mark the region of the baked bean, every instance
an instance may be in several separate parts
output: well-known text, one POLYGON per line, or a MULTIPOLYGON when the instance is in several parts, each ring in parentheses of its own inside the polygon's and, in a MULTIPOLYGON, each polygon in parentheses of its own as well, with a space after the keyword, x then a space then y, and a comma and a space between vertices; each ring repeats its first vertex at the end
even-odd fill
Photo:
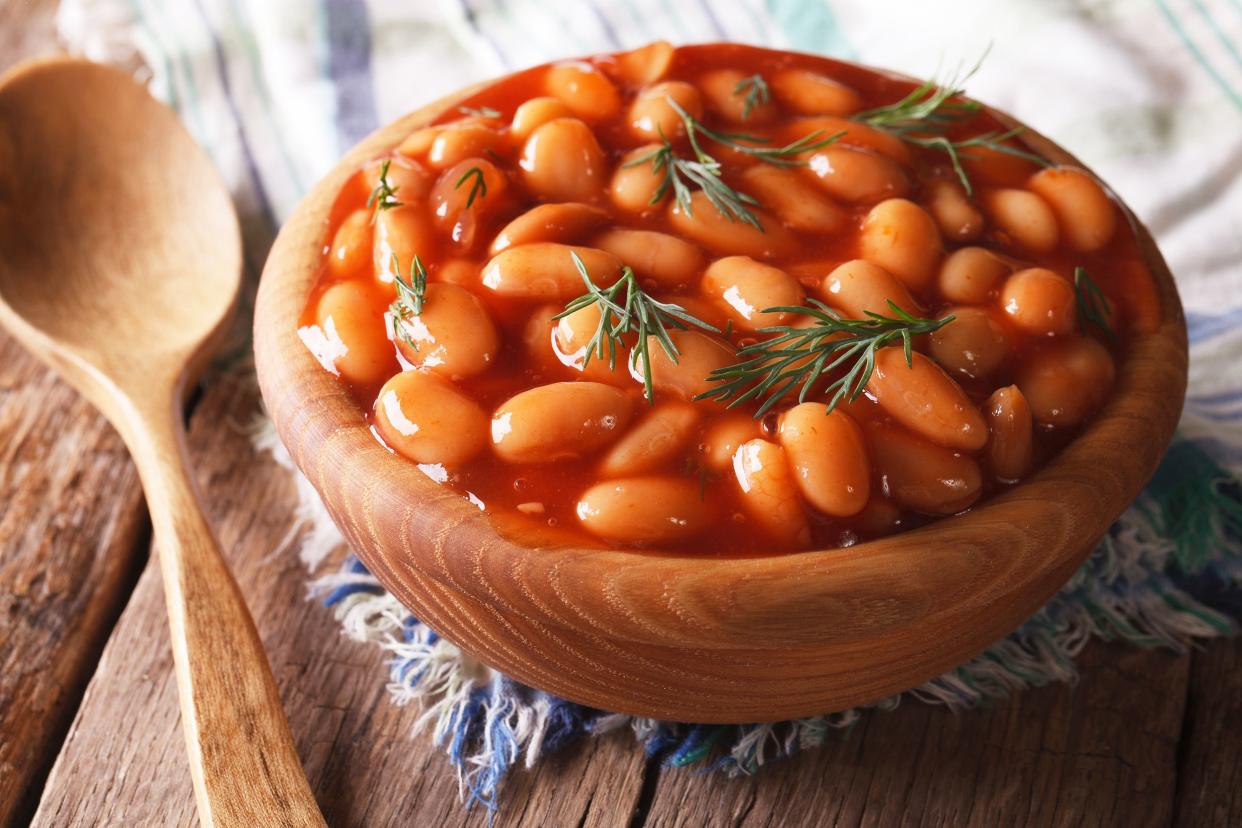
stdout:
POLYGON ((768 165, 759 164, 748 168, 739 176, 742 190, 756 198, 788 227, 813 233, 834 234, 845 230, 851 218, 848 212, 822 193, 800 173, 768 165))
POLYGON ((579 309, 555 321, 550 344, 560 363, 582 373, 583 378, 624 387, 632 387, 634 382, 629 372, 630 347, 619 343, 611 353, 606 342, 602 355, 597 348, 588 350, 599 325, 601 314, 598 305, 592 304, 579 309))
POLYGON ((376 305, 370 284, 360 280, 350 280, 333 284, 319 297, 316 309, 316 323, 323 336, 322 340, 313 332, 299 333, 318 359, 347 382, 356 386, 373 387, 398 368, 392 343, 388 340, 382 312, 376 305))
POLYGON ((410 158, 424 157, 429 151, 435 139, 441 131, 441 127, 423 127, 411 133, 397 146, 397 152, 403 156, 410 158))
MULTIPOLYGON (((648 337, 647 350, 650 356, 652 385, 655 391, 670 394, 681 399, 690 400, 716 386, 706 379, 712 371, 733 363, 736 357, 734 349, 725 342, 702 332, 691 330, 672 330, 669 335, 678 352, 676 361, 670 358, 654 336, 648 337)), ((641 383, 644 379, 645 368, 641 360, 633 360, 631 364, 631 374, 641 383)))
POLYGON ((555 119, 574 116, 573 111, 562 101, 553 97, 537 97, 522 103, 515 111, 510 129, 511 136, 518 141, 525 141, 535 129, 555 119))
POLYGON ((482 267, 481 263, 466 259, 450 259, 436 265, 432 273, 432 278, 437 281, 469 288, 476 286, 481 282, 479 278, 482 267))
POLYGON ((726 413, 713 420, 704 431, 700 448, 704 456, 704 461, 709 469, 719 473, 731 468, 734 454, 743 443, 760 437, 760 423, 747 413, 726 413))
POLYGON ((585 292, 584 282, 571 254, 577 254, 595 284, 602 287, 610 286, 620 278, 622 263, 616 256, 601 250, 549 242, 541 242, 508 248, 495 256, 485 266, 481 275, 482 284, 500 295, 536 299, 552 299, 569 300, 585 292))
POLYGON ((577 117, 587 121, 596 122, 613 118, 621 109, 621 99, 617 88, 606 76, 589 64, 578 62, 570 62, 551 67, 544 75, 545 90, 548 94, 563 101, 577 117))
POLYGON ((918 352, 911 353, 911 363, 907 364, 902 347, 885 347, 876 352, 874 371, 866 387, 881 407, 898 422, 915 433, 943 446, 968 451, 978 451, 987 442, 987 429, 982 417, 957 383, 929 358, 918 352))
POLYGON ((705 258, 700 248, 675 236, 655 231, 614 227, 597 234, 590 240, 590 245, 614 254, 634 270, 641 280, 654 282, 664 289, 672 289, 691 284, 703 269, 705 258))
POLYGON ((435 169, 444 169, 450 167, 467 158, 474 158, 496 151, 502 142, 502 136, 497 130, 474 124, 449 124, 440 129, 427 152, 427 163, 435 169))
POLYGON ((733 456, 733 468, 744 506, 752 521, 760 526, 774 540, 784 545, 797 548, 806 547, 810 542, 809 526, 798 495, 798 489, 785 451, 777 444, 761 439, 753 439, 741 445, 733 456))
POLYGON ((633 403, 625 393, 609 385, 584 381, 552 383, 522 391, 500 405, 491 419, 491 438, 494 451, 502 459, 511 463, 546 463, 563 459, 587 456, 610 444, 623 434, 633 414, 633 403))
POLYGON ((1030 407, 1019 388, 1012 385, 997 389, 982 406, 987 420, 990 437, 986 453, 987 464, 993 475, 1004 481, 1015 481, 1027 475, 1033 463, 1033 420, 1030 407))
POLYGON ((841 311, 850 318, 865 319, 868 311, 889 316, 892 312, 888 302, 892 302, 902 309, 911 312, 919 310, 919 305, 912 297, 904 284, 878 265, 861 259, 856 259, 841 264, 822 279, 817 292, 823 301, 841 311))
POLYGON ((970 457, 926 441, 898 428, 874 425, 867 431, 872 456, 884 495, 906 508, 932 515, 952 515, 971 506, 982 495, 982 474, 977 462, 970 457))
POLYGON ((1076 298, 1073 286, 1068 280, 1051 270, 1036 267, 1024 269, 1012 274, 1003 284, 1000 295, 1001 307, 1015 325, 1030 333, 1038 335, 1057 335, 1070 333, 1074 329, 1076 318, 1076 298))
POLYGON ((970 180, 975 184, 1004 187, 1021 187, 1039 167, 1034 162, 984 146, 976 146, 961 154, 961 162, 970 180))
MULTIPOLYGON (((614 205, 622 210, 633 213, 643 213, 653 209, 660 202, 656 198, 663 177, 656 173, 650 161, 641 161, 659 148, 659 144, 649 144, 626 153, 614 171, 609 186, 609 194, 614 205)), ((666 194, 661 200, 668 200, 666 194)))
POLYGON ((935 181, 926 185, 926 207, 937 223, 941 232, 946 239, 956 243, 977 239, 984 229, 984 220, 982 214, 971 201, 961 184, 951 181, 935 181))
POLYGON ((410 203, 426 197, 434 180, 434 175, 416 161, 399 155, 394 157, 373 161, 364 168, 363 181, 368 196, 380 184, 380 174, 384 169, 384 163, 388 164, 385 178, 396 199, 404 203, 410 203))
POLYGON ((874 206, 865 217, 860 241, 863 258, 881 266, 913 291, 921 291, 927 288, 936 274, 942 253, 941 239, 935 221, 921 207, 904 199, 890 199, 874 206))
POLYGON ((794 406, 780 417, 779 440, 788 457, 794 480, 805 499, 817 510, 836 517, 848 517, 861 511, 867 502, 870 490, 870 465, 861 429, 845 411, 835 410, 825 415, 823 403, 805 403, 794 406))
POLYGON ((944 298, 955 303, 976 305, 988 302, 997 286, 1011 273, 1012 268, 993 253, 982 247, 965 247, 952 252, 941 263, 938 276, 938 289, 944 298))
POLYGON ((1063 428, 1073 427, 1083 422, 1101 406, 1111 389, 1116 374, 1112 357, 1102 345, 1093 338, 1074 336, 1056 339, 1027 357, 1019 369, 1017 385, 1028 402, 1035 420, 1042 425, 1063 428))
POLYGON ((608 540, 630 543, 673 543, 691 538, 707 530, 716 519, 716 509, 700 496, 699 486, 695 481, 663 476, 652 476, 612 480, 596 484, 581 495, 576 506, 576 513, 583 527, 592 533, 608 540))
POLYGON ((855 516, 851 522, 856 531, 865 539, 894 533, 900 528, 902 521, 902 513, 899 507, 880 493, 876 492, 870 496, 864 509, 855 516))
POLYGON ((732 256, 717 260, 704 271, 701 287, 704 293, 720 302, 729 309, 731 317, 739 328, 753 330, 772 325, 786 324, 793 316, 789 312, 766 313, 764 309, 781 306, 793 307, 802 305, 805 295, 800 283, 786 272, 744 256, 732 256))
POLYGON ((1072 248, 1081 252, 1094 252, 1108 244, 1115 232, 1117 221, 1117 209, 1101 185, 1087 171, 1066 167, 1043 169, 1029 179, 1027 186, 1050 206, 1056 216, 1061 234, 1072 248))
POLYGON ((633 133, 641 140, 661 140, 666 137, 672 139, 685 134, 685 127, 681 117, 670 103, 670 99, 697 120, 702 117, 703 107, 699 91, 691 84, 680 81, 671 81, 656 84, 641 91, 632 102, 629 112, 629 124, 633 133))
POLYGON ((335 278, 347 278, 354 277, 369 271, 373 263, 372 254, 372 233, 371 216, 368 210, 359 209, 354 211, 344 219, 333 236, 328 255, 328 269, 335 278))
POLYGON ((1008 342, 1003 328, 992 316, 988 310, 969 307, 955 307, 942 312, 941 317, 952 314, 953 320, 930 335, 928 339, 928 346, 931 357, 947 371, 973 379, 987 379, 1005 362, 1008 355, 1008 342))
POLYGON ((606 452, 600 465, 600 473, 605 477, 619 477, 647 473, 666 463, 685 450, 699 421, 699 408, 689 403, 672 401, 658 404, 606 452))
POLYGON ((385 383, 377 396, 374 413, 376 428, 386 444, 396 452, 418 463, 458 465, 468 461, 483 449, 487 436, 487 415, 475 402, 456 389, 451 383, 432 373, 412 370, 398 373, 385 383))
POLYGON ((1040 253, 1049 252, 1057 246, 1059 236, 1056 217, 1048 203, 1036 193, 1020 189, 999 189, 985 192, 982 197, 983 204, 991 220, 1016 245, 1029 251, 1040 253))
POLYGON ((777 128, 778 142, 785 143, 816 134, 819 139, 841 134, 832 146, 842 146, 859 148, 885 156, 903 165, 909 165, 913 159, 907 143, 896 135, 846 118, 830 116, 817 116, 791 120, 777 128))
POLYGON ((563 310, 563 306, 558 304, 545 304, 534 308, 522 328, 521 337, 526 361, 533 369, 533 376, 536 381, 541 381, 545 373, 553 372, 560 363, 554 352, 551 336, 558 322, 552 318, 563 310))
POLYGON ((660 40, 629 51, 616 54, 615 73, 626 83, 637 86, 653 83, 664 76, 672 62, 675 50, 669 42, 660 40))
POLYGON ((719 69, 704 73, 698 79, 698 86, 708 107, 714 112, 729 121, 740 124, 759 125, 771 122, 777 114, 776 105, 771 101, 756 101, 747 111, 745 91, 738 93, 739 86, 748 76, 743 72, 732 69, 719 69))
POLYGON ((410 278, 412 260, 417 254, 424 263, 433 259, 438 243, 434 227, 417 203, 377 211, 373 237, 373 260, 377 278, 383 283, 393 283, 395 275, 394 265, 406 279, 410 278))
POLYGON ((434 283, 427 286, 422 310, 419 315, 409 315, 397 322, 405 336, 397 338, 397 345, 402 355, 411 365, 435 372, 454 380, 475 375, 487 369, 495 359, 500 343, 500 337, 490 315, 476 296, 467 289, 449 283, 434 283))
POLYGON ((807 159, 808 168, 823 189, 837 199, 855 203, 876 203, 885 199, 903 196, 909 191, 909 180, 902 168, 890 158, 862 149, 834 144, 817 151, 807 159))
POLYGON ((571 202, 567 203, 545 204, 534 207, 508 223, 495 237, 489 249, 493 255, 513 246, 539 242, 555 242, 566 243, 575 241, 602 225, 607 219, 607 213, 600 208, 584 204, 571 202))
POLYGON ((728 323, 730 317, 717 303, 700 294, 689 294, 671 295, 665 300, 680 307, 686 313, 723 332, 728 323))
POLYGON ((675 231, 696 241, 713 251, 726 255, 735 254, 767 259, 785 255, 795 247, 796 241, 784 227, 763 210, 751 208, 762 229, 757 228, 739 219, 734 221, 719 212, 709 201, 701 190, 692 193, 689 213, 674 202, 668 212, 668 221, 675 231))
POLYGON ((818 72, 795 69, 788 69, 777 72, 771 79, 771 88, 777 99, 788 108, 802 115, 816 115, 847 116, 857 111, 861 105, 861 99, 855 90, 818 72))
POLYGON ((539 198, 555 201, 571 201, 592 202, 600 196, 604 188, 607 172, 604 156, 592 130, 582 121, 575 118, 559 118, 537 128, 526 141, 519 164, 527 188, 539 198))
POLYGON ((460 246, 468 248, 473 247, 476 236, 486 224, 490 217, 502 211, 506 203, 508 180, 504 173, 489 160, 475 157, 463 159, 442 172, 431 191, 429 199, 432 209, 433 220, 444 235, 460 246), (482 183, 476 192, 479 175, 482 183))

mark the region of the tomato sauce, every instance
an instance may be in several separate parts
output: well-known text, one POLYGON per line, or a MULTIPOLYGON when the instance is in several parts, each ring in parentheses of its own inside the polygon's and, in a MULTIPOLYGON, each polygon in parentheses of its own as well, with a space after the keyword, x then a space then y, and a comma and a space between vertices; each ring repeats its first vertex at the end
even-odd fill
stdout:
MULTIPOLYGON (((655 83, 685 82, 702 94, 701 125, 750 146, 780 147, 821 127, 817 140, 834 133, 831 125, 907 97, 916 84, 874 71, 811 56, 732 45, 712 45, 594 57, 580 64, 582 77, 570 84, 551 84, 548 66, 526 70, 484 87, 388 155, 388 175, 403 180, 387 198, 408 213, 429 287, 423 312, 429 317, 444 284, 467 290, 481 310, 460 323, 472 338, 490 321, 500 342, 477 374, 444 377, 444 388, 472 402, 489 419, 514 396, 546 384, 582 381, 583 371, 558 359, 551 345, 558 324, 549 318, 586 290, 584 285, 554 296, 502 295, 483 283, 497 232, 541 203, 577 201, 603 213, 588 230, 550 241, 584 247, 608 227, 648 230, 683 238, 672 222, 673 194, 640 211, 621 208, 611 188, 625 155, 660 140, 637 133, 631 114, 637 96, 655 83), (585 122, 600 149, 598 186, 557 175, 564 158, 547 162, 511 131, 523 103, 560 94, 568 111, 560 117, 585 122), (727 116, 703 89, 711 73, 719 69, 763 79, 767 99, 756 101, 754 121, 727 116), (856 98, 846 112, 811 114, 822 94, 856 98), (474 168, 490 184, 469 208, 461 204, 474 168), (531 183, 544 180, 588 194, 574 199, 552 197, 531 183), (478 133, 473 153, 464 133, 436 139, 465 124, 478 133)), ((430 477, 463 493, 506 525, 534 539, 590 545, 689 550, 708 555, 736 555, 840 547, 918 526, 956 509, 919 509, 918 481, 900 483, 901 470, 878 463, 875 442, 893 433, 936 446, 927 456, 951 455, 971 480, 970 506, 1014 484, 995 475, 988 456, 996 436, 967 436, 969 448, 930 441, 918 422, 878 403, 872 388, 835 410, 854 422, 869 466, 863 511, 833 516, 812 507, 790 469, 776 495, 807 522, 804 534, 774 531, 734 467, 709 464, 706 434, 725 414, 724 406, 656 387, 652 403, 693 405, 698 421, 671 456, 631 477, 666 480, 678 494, 692 487, 705 508, 682 520, 678 507, 641 501, 620 505, 604 497, 601 507, 631 510, 616 518, 622 535, 593 527, 583 493, 609 481, 600 474, 602 457, 653 410, 638 379, 607 380, 629 400, 626 424, 601 446, 540 461, 510 463, 493 450, 497 424, 464 449, 468 460, 429 463, 436 454, 412 457, 430 477)), ((1065 217, 1036 197, 1034 216, 1056 215, 1054 246, 1032 250, 1036 221, 1003 216, 997 191, 1028 191, 1039 162, 990 150, 960 150, 970 195, 943 148, 908 140, 900 130, 879 130, 890 154, 848 135, 834 143, 896 166, 906 184, 891 196, 926 208, 935 183, 948 181, 983 222, 957 239, 940 228, 927 280, 898 277, 915 302, 914 316, 934 321, 954 311, 937 281, 944 257, 961 247, 983 247, 1003 262, 1007 274, 1038 266, 1071 282, 1082 267, 1106 302, 1108 331, 1084 322, 1075 306, 1073 330, 1050 334, 1018 326, 1001 300, 1006 274, 981 303, 1004 345, 1004 356, 982 376, 946 375, 974 412, 948 413, 969 426, 996 390, 1015 385, 1035 403, 1028 474, 1063 447, 1103 403, 1130 336, 1155 326, 1159 302, 1132 231, 1117 204, 1086 213, 1084 221, 1114 228, 1088 251, 1069 244, 1065 217), (1041 375, 1031 367, 1049 347, 1065 350, 1041 375)), ((400 296, 390 274, 392 244, 380 243, 388 209, 377 189, 381 159, 374 159, 342 188, 324 231, 325 260, 302 319, 303 337, 324 364, 348 384, 378 438, 399 454, 408 453, 376 402, 395 375, 419 369, 397 349, 391 305, 400 296)), ((752 258, 789 274, 807 298, 834 304, 822 283, 840 265, 868 254, 863 229, 881 197, 846 200, 819 189, 843 217, 837 233, 799 230, 760 198, 754 206, 772 237, 789 240, 780 251, 752 258)), ((639 277, 642 289, 655 300, 680 304, 722 331, 709 337, 733 350, 770 335, 748 329, 727 300, 701 293, 701 270, 729 254, 730 239, 715 244, 692 238, 704 262, 688 282, 671 286, 639 277)), ((1002 134, 1004 147, 1022 147, 995 118, 977 111, 956 118, 934 133, 955 142, 1002 134)), ((721 181, 734 192, 747 193, 746 171, 765 164, 704 136, 700 146, 721 163, 721 181)), ((785 399, 756 421, 752 438, 780 447, 782 414, 797 401, 785 399)), ((804 152, 784 167, 814 189, 821 186, 804 152)), ((674 152, 687 159, 694 153, 683 135, 668 136, 674 152)), ((822 389, 840 370, 819 381, 807 400, 827 407, 822 389)), ((931 351, 929 334, 913 338, 916 362, 931 351)), ((558 156, 572 155, 576 133, 564 128, 558 156)), ((399 406, 415 422, 422 400, 406 399, 399 406)), ((413 263, 397 259, 396 268, 410 280, 413 263)), ((747 400, 732 410, 753 414, 759 404, 747 400)), ((450 432, 477 429, 474 414, 450 432)), ((724 235, 750 231, 741 221, 724 235)), ((412 434, 435 435, 417 422, 412 434)), ((714 207, 696 201, 694 214, 714 207)))

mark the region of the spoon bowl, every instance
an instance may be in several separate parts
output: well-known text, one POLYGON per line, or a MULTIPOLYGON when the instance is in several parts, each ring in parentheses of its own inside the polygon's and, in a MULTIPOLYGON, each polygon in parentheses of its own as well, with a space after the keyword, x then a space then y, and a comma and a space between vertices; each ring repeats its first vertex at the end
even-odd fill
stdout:
POLYGON ((121 71, 80 61, 53 59, 23 64, 0 78, 0 324, 93 402, 117 428, 132 453, 148 500, 165 590, 184 729, 200 819, 203 826, 324 825, 296 752, 258 633, 199 504, 185 453, 182 400, 230 319, 240 288, 240 232, 227 190, 208 159, 171 113, 121 71))
POLYGON ((158 368, 180 372, 188 360, 195 375, 209 346, 224 327, 239 294, 241 271, 240 233, 228 193, 213 166, 171 111, 152 100, 145 90, 119 70, 83 62, 52 59, 28 65, 6 78, 0 107, 0 289, 8 324, 57 342, 59 350, 115 380, 143 377, 158 368), (73 105, 48 105, 59 100, 73 105))

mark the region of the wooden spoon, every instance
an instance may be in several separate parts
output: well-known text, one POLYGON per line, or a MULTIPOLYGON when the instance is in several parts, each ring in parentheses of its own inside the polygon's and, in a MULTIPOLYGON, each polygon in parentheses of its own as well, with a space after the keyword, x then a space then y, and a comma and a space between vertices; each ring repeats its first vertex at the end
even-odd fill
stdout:
POLYGON ((134 457, 148 500, 164 580, 184 728, 200 818, 204 826, 324 825, 299 760, 260 638, 201 509, 186 465, 182 403, 235 306, 240 284, 240 236, 231 200, 213 166, 173 115, 123 72, 81 61, 56 59, 25 63, 0 78, 0 323, 97 406, 119 431, 134 457))

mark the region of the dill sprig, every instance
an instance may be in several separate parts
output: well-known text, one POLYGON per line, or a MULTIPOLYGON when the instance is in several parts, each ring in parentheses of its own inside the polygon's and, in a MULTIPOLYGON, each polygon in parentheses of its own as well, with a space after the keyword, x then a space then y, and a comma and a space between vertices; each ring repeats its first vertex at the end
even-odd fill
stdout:
POLYGON ((493 108, 486 106, 477 107, 459 106, 458 111, 468 116, 487 118, 497 118, 501 117, 501 112, 493 108))
POLYGON ((650 337, 654 337, 670 360, 676 363, 680 354, 669 334, 669 329, 688 330, 692 327, 719 333, 717 328, 691 315, 678 305, 658 301, 643 290, 631 267, 623 268, 621 278, 609 288, 601 288, 592 279, 585 265, 577 253, 571 252, 571 257, 587 289, 586 293, 566 304, 565 309, 552 318, 558 320, 591 305, 597 305, 601 316, 596 330, 587 344, 583 367, 589 364, 592 358, 603 359, 607 357, 610 370, 615 369, 617 350, 625 345, 624 336, 636 333, 636 340, 630 356, 631 366, 642 362, 645 396, 649 403, 654 403, 650 358, 650 337))
POLYGON ((379 212, 401 206, 404 204, 396 198, 396 194, 400 188, 392 186, 388 179, 388 172, 391 164, 391 160, 384 160, 381 165, 379 178, 378 182, 369 195, 366 204, 366 208, 372 211, 371 219, 373 223, 379 212))
POLYGON ((1112 312, 1107 299, 1103 292, 1090 276, 1084 267, 1076 267, 1073 278, 1079 327, 1081 332, 1086 334, 1092 326, 1096 327, 1110 340, 1116 336, 1111 323, 1112 312))
POLYGON ((952 321, 953 316, 936 319, 916 318, 889 300, 890 316, 867 311, 865 319, 847 319, 820 301, 810 299, 811 306, 784 306, 768 308, 763 312, 781 312, 809 316, 816 322, 806 328, 789 325, 765 327, 758 332, 775 335, 742 348, 738 353, 739 363, 712 371, 707 380, 721 385, 695 398, 727 401, 730 409, 750 399, 762 401, 754 416, 760 418, 787 393, 799 385, 798 402, 804 402, 817 381, 829 372, 842 371, 822 392, 828 396, 827 411, 831 412, 841 401, 853 402, 861 393, 874 372, 876 351, 899 340, 903 345, 907 364, 912 364, 912 337, 935 331, 952 321))
POLYGON ((466 170, 455 183, 454 188, 459 189, 467 180, 474 179, 467 197, 466 209, 470 209, 477 197, 485 197, 487 194, 487 188, 483 171, 480 167, 475 166, 466 170))
POLYGON ((744 96, 743 105, 742 119, 747 120, 753 109, 757 106, 769 103, 771 99, 770 89, 761 74, 755 74, 737 81, 732 93, 734 97, 744 96))
POLYGON ((970 119, 982 109, 979 103, 961 98, 966 82, 978 71, 986 52, 973 67, 942 82, 935 79, 926 80, 897 102, 858 113, 852 116, 853 120, 890 133, 911 144, 940 151, 947 155, 958 178, 968 195, 973 194, 973 186, 962 164, 962 155, 972 149, 982 148, 1024 159, 1046 168, 1048 162, 1037 154, 1012 146, 1008 142, 1024 131, 1021 127, 1005 130, 993 130, 962 140, 952 140, 944 133, 951 125, 970 119))
POLYGON ((692 155, 690 159, 680 156, 669 139, 665 136, 662 146, 627 163, 627 167, 651 162, 653 170, 661 179, 650 203, 658 204, 671 189, 677 204, 688 215, 692 215, 692 194, 695 187, 703 191, 709 202, 730 221, 742 221, 760 230, 762 226, 750 207, 760 205, 756 199, 731 187, 722 180, 722 164, 703 148, 700 138, 706 138, 774 166, 784 167, 805 166, 808 162, 798 156, 832 143, 846 133, 840 132, 821 139, 823 131, 818 130, 781 147, 766 146, 767 138, 737 133, 718 132, 707 127, 689 113, 670 96, 666 100, 682 120, 692 155))
POLYGON ((416 254, 412 259, 409 280, 402 276, 399 263, 394 253, 391 260, 397 297, 389 306, 390 324, 393 340, 399 339, 418 351, 418 345, 411 337, 402 324, 421 314, 426 301, 427 273, 421 259, 416 254))

